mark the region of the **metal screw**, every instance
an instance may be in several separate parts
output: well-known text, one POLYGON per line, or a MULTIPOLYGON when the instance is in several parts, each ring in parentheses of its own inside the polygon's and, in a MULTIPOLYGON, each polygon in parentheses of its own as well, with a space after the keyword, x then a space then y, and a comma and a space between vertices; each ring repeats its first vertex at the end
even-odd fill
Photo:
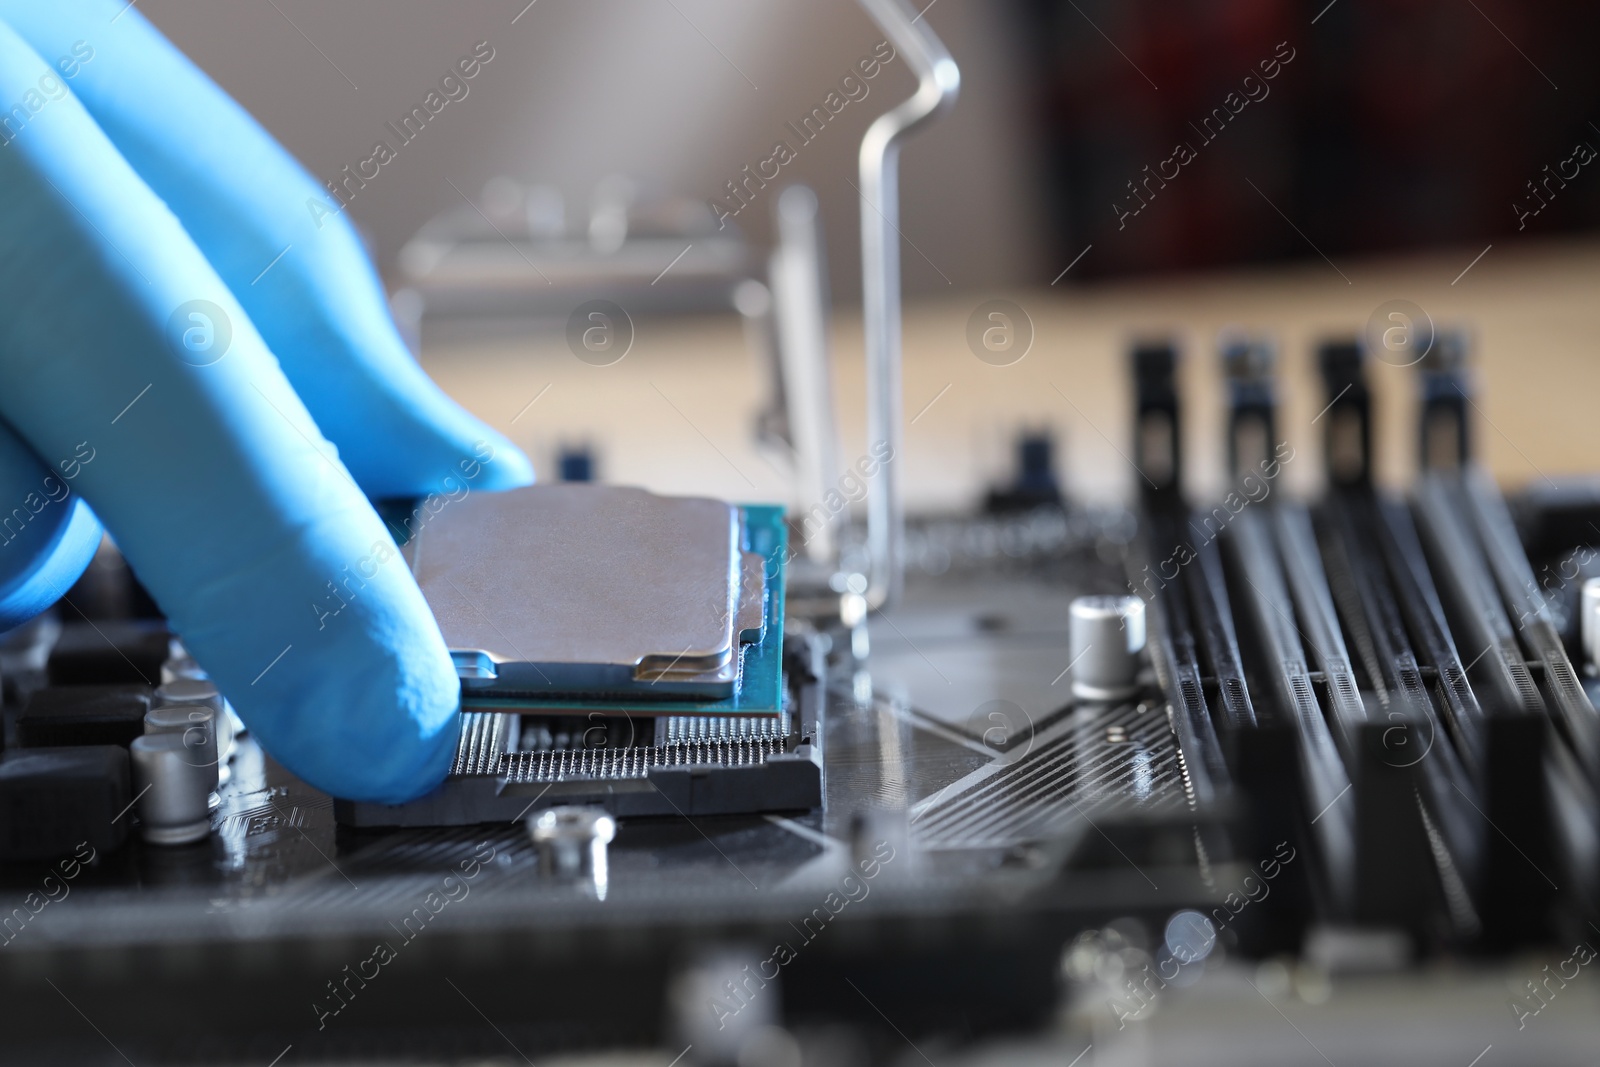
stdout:
POLYGON ((600 807, 562 806, 544 810, 528 819, 529 836, 539 852, 541 873, 546 877, 564 881, 592 881, 602 898, 606 887, 608 845, 615 836, 616 824, 611 815, 600 807))

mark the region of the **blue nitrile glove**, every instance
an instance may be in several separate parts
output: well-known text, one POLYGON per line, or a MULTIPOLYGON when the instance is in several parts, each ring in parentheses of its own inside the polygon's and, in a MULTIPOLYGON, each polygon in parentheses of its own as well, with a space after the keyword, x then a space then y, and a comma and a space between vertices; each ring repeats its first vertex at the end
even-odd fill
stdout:
POLYGON ((440 393, 409 356, 388 314, 380 284, 345 216, 310 211, 308 201, 331 205, 324 191, 245 113, 123 0, 0 0, 0 419, 0 627, 14 625, 53 603, 85 567, 99 539, 98 515, 183 640, 272 755, 310 783, 343 797, 399 802, 426 791, 445 774, 458 732, 458 682, 434 619, 367 498, 503 489, 532 481, 527 458, 440 393))

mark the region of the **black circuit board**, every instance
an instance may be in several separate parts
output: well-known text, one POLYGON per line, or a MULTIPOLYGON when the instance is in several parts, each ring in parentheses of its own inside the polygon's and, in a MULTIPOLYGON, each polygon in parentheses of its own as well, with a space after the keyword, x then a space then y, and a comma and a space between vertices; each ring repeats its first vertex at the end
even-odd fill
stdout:
MULTIPOLYGON (((1302 952, 1320 930, 1359 930, 1399 939, 1406 959, 1502 958, 1575 939, 1596 917, 1595 691, 1579 636, 1578 587, 1600 567, 1581 529, 1600 520, 1600 501, 1578 492, 1507 500, 1460 455, 1429 468, 1407 497, 1375 490, 1363 448, 1364 394, 1331 359, 1329 423, 1358 442, 1329 448, 1328 492, 1312 503, 1240 490, 1199 508, 1181 495, 1181 456, 1133 455, 1142 468, 1166 471, 1131 512, 1044 505, 912 524, 905 600, 856 629, 796 619, 785 658, 786 701, 822 754, 822 806, 761 814, 622 818, 602 887, 561 883, 544 876, 521 818, 474 826, 365 831, 338 823, 333 800, 297 782, 243 736, 206 842, 159 849, 125 829, 114 845, 0 864, 0 887, 15 902, 0 958, 0 985, 23 1061, 97 1050, 111 1033, 136 1060, 315 1053, 536 1054, 569 1047, 668 1046, 684 1035, 674 992, 718 953, 781 971, 774 1015, 799 1028, 844 1022, 892 1042, 931 1034, 943 1042, 1047 1025, 1067 988, 1100 981, 1073 971, 1083 953, 1133 952, 1159 973, 1302 952), (1067 604, 1083 594, 1139 596, 1149 614, 1148 667, 1134 696, 1101 704, 1072 699, 1067 604), (186 1028, 165 1026, 164 1004, 187 995, 209 1006, 186 1028), (1173 947, 1174 921, 1204 942, 1204 953, 1173 947)), ((113 596, 120 610, 9 639, 5 698, 8 746, 27 750, 26 707, 37 691, 138 684, 124 666, 159 671, 166 630, 113 596)), ((1146 351, 1137 368, 1140 418, 1178 420, 1170 363, 1146 351)), ((1236 392, 1231 428, 1267 414, 1259 389, 1236 392)))
MULTIPOLYGON (((795 638, 786 681, 822 747, 825 796, 820 808, 753 815, 623 818, 611 847, 604 895, 544 879, 523 818, 469 827, 364 830, 339 825, 332 798, 298 781, 241 734, 208 840, 175 849, 141 842, 132 812, 120 847, 100 848, 67 879, 54 859, 0 863, 0 887, 25 914, 39 894, 58 896, 17 924, 0 957, 6 1002, 23 1007, 21 1055, 97 1046, 77 1007, 132 1055, 201 1056, 228 1050, 379 1048, 437 1039, 450 1049, 496 1051, 494 1032, 476 1033, 454 1009, 419 1029, 415 998, 449 996, 467 1017, 478 1018, 444 977, 484 1009, 504 1003, 507 967, 537 986, 542 967, 562 968, 559 987, 610 986, 621 968, 645 983, 631 1029, 618 1030, 606 996, 577 1006, 561 997, 494 1017, 529 1050, 661 1037, 668 976, 713 944, 811 943, 817 920, 804 924, 859 855, 892 856, 864 898, 839 916, 839 928, 898 923, 902 939, 918 924, 946 925, 959 940, 998 890, 1074 918, 1137 906, 1155 917, 1206 894, 1186 780, 1160 692, 1075 715, 1067 684, 1063 606, 1075 594, 1114 587, 1129 522, 1124 514, 1069 524, 1027 516, 998 523, 1032 530, 1030 555, 956 564, 970 574, 914 575, 905 605, 871 635, 811 630, 795 638), (153 999, 212 977, 259 993, 176 1032, 154 1022, 153 999), (162 982, 94 1009, 96 975, 131 973, 163 974, 162 982), (388 976, 354 996, 335 997, 345 966, 388 976), (1129 823, 1141 839, 1109 852, 1084 816, 1103 828, 1129 823), (922 674, 935 661, 953 678, 924 700, 922 674), (1088 873, 1081 884, 1064 884, 1060 872, 1080 861, 1088 873), (578 966, 571 955, 593 941, 607 948, 578 966), (1147 873, 1182 870, 1155 891, 1147 873)), ((139 688, 128 669, 158 671, 159 619, 63 623, 69 661, 35 649, 7 686, 12 720, 40 690, 73 691, 71 669, 98 684, 139 688), (110 638, 97 653, 85 634, 97 629, 110 638)), ((894 977, 853 971, 878 1006, 941 1025, 982 974, 953 956, 944 1008, 894 977)), ((1029 994, 1005 999, 997 1016, 1020 1021, 1049 1010, 1056 953, 1021 928, 988 951, 1028 957, 1029 994)), ((856 934, 830 936, 807 954, 808 966, 869 950, 856 934)), ((798 978, 785 1001, 804 994, 798 978)))

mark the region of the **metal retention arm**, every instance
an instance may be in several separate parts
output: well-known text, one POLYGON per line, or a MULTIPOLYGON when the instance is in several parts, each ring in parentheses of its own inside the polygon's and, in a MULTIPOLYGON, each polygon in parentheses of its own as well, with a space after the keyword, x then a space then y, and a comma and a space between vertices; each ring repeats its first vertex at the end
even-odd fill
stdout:
POLYGON ((908 133, 953 107, 959 88, 960 72, 946 49, 916 11, 903 0, 859 0, 861 4, 919 80, 914 95, 874 121, 863 137, 859 158, 860 175, 864 329, 867 376, 868 444, 887 443, 893 455, 868 487, 868 543, 871 565, 867 602, 879 608, 899 597, 904 575, 904 516, 899 474, 903 459, 901 368, 901 282, 898 216, 898 158, 900 143, 908 133))

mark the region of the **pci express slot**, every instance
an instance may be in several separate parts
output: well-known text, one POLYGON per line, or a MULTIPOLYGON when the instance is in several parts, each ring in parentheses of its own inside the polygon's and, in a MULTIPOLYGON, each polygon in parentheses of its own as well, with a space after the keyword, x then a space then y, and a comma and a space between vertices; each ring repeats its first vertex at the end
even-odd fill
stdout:
POLYGON ((1447 693, 1444 700, 1454 734, 1463 740, 1459 753, 1426 689, 1407 623, 1417 624, 1432 655, 1435 677, 1451 678, 1455 659, 1428 598, 1428 575, 1401 567, 1406 530, 1392 536, 1373 486, 1372 405, 1361 346, 1354 341, 1334 340, 1321 345, 1317 359, 1329 402, 1324 414, 1324 465, 1330 493, 1319 514, 1320 545, 1304 517, 1286 531, 1296 569, 1303 576, 1296 593, 1326 674, 1334 707, 1347 727, 1346 756, 1356 786, 1359 868, 1355 906, 1358 919, 1418 925, 1431 909, 1436 888, 1458 936, 1476 935, 1481 929, 1480 877, 1484 869, 1484 828, 1477 785, 1466 766, 1481 757, 1470 691, 1447 693), (1355 646, 1383 719, 1370 720, 1350 677, 1352 668, 1340 633, 1342 626, 1355 646), (1312 545, 1321 548, 1321 568, 1313 557, 1312 545), (1471 818, 1459 802, 1463 798, 1475 811, 1471 818))
MULTIPOLYGON (((1544 873, 1556 867, 1549 835, 1553 796, 1575 777, 1561 766, 1573 762, 1553 742, 1544 702, 1524 659, 1497 585, 1532 575, 1497 494, 1489 485, 1475 518, 1462 473, 1471 469, 1466 419, 1467 387, 1458 337, 1442 335, 1420 364, 1419 457, 1422 472, 1411 513, 1395 502, 1379 502, 1371 489, 1370 456, 1363 456, 1337 493, 1355 513, 1344 528, 1344 543, 1366 546, 1360 567, 1372 575, 1365 600, 1381 612, 1364 623, 1352 612, 1352 627, 1367 625, 1374 641, 1392 628, 1391 648, 1379 653, 1373 684, 1393 684, 1396 648, 1412 637, 1418 666, 1433 669, 1439 711, 1448 727, 1449 745, 1435 744, 1421 767, 1424 783, 1444 798, 1433 811, 1458 810, 1478 820, 1473 835, 1482 845, 1475 879, 1464 847, 1440 850, 1456 855, 1476 902, 1489 944, 1545 934, 1555 883, 1544 873), (1392 599, 1406 627, 1394 629, 1385 611, 1392 599), (1468 675, 1474 668, 1486 698, 1480 703, 1468 675)), ((1359 355, 1348 348, 1324 351, 1322 372, 1329 395, 1355 401, 1347 423, 1356 427, 1361 452, 1370 447, 1370 404, 1359 355)), ((1436 818, 1428 821, 1430 841, 1445 837, 1450 831, 1436 818)), ((1328 454, 1336 452, 1330 427, 1328 454)), ((1330 468, 1330 481, 1340 484, 1338 473, 1330 468)))
MULTIPOLYGON (((1310 729, 1302 729, 1291 716, 1251 698, 1234 605, 1254 592, 1231 590, 1221 548, 1239 506, 1229 497, 1212 510, 1192 510, 1182 496, 1181 415, 1175 383, 1176 355, 1170 344, 1157 343, 1136 348, 1133 359, 1136 405, 1135 461, 1143 475, 1140 538, 1136 544, 1135 587, 1150 604, 1152 661, 1174 713, 1174 728, 1187 764, 1206 768, 1219 793, 1226 784, 1233 809, 1249 815, 1235 826, 1235 847, 1250 855, 1267 855, 1282 841, 1303 839, 1302 826, 1337 799, 1347 783, 1314 703, 1309 709, 1310 729)), ((1237 466, 1273 454, 1274 428, 1270 384, 1257 375, 1242 394, 1230 433, 1244 444, 1228 452, 1237 466)), ((1331 809, 1311 830, 1326 837, 1325 852, 1343 857, 1350 850, 1346 813, 1331 809)), ((1297 913, 1311 905, 1313 880, 1309 866, 1298 869, 1282 906, 1297 913)), ((1329 866, 1343 871, 1348 865, 1343 858, 1329 866)))
MULTIPOLYGON (((1496 944, 1544 933, 1546 907, 1554 888, 1534 866, 1526 848, 1544 856, 1538 867, 1553 867, 1548 850, 1528 840, 1518 844, 1501 831, 1506 827, 1548 826, 1550 806, 1545 787, 1550 731, 1543 712, 1525 707, 1509 666, 1488 654, 1477 661, 1500 682, 1489 687, 1487 705, 1477 697, 1454 634, 1459 633, 1477 650, 1497 648, 1490 640, 1480 644, 1452 625, 1435 580, 1469 586, 1482 584, 1484 576, 1470 551, 1455 556, 1438 571, 1431 571, 1411 509, 1389 500, 1379 504, 1380 519, 1372 525, 1421 664, 1434 670, 1434 688, 1457 755, 1475 786, 1471 797, 1463 786, 1463 794, 1485 826, 1477 895, 1486 940, 1496 944)), ((1486 614, 1472 617, 1487 633, 1501 614, 1490 602, 1486 614)))
POLYGON ((1518 628, 1535 661, 1542 665, 1545 690, 1567 739, 1592 783, 1600 782, 1600 719, 1575 673, 1505 505, 1496 487, 1480 469, 1470 468, 1463 474, 1457 490, 1474 522, 1488 562, 1508 609, 1516 615, 1518 628))
MULTIPOLYGON (((1167 342, 1157 342, 1138 346, 1131 357, 1135 383, 1135 464, 1145 477, 1141 534, 1132 562, 1135 575, 1145 576, 1133 583, 1135 593, 1145 598, 1149 606, 1152 665, 1171 708, 1172 725, 1195 802, 1208 803, 1227 786, 1229 775, 1207 702, 1185 582, 1168 580, 1164 572, 1169 563, 1187 571, 1188 558, 1178 559, 1179 547, 1188 548, 1181 528, 1185 509, 1181 493, 1181 425, 1175 377, 1177 351, 1167 342)), ((1243 692, 1242 673, 1235 670, 1229 700, 1236 705, 1235 694, 1243 692)), ((1203 587, 1197 590, 1203 600, 1208 594, 1203 587)))
POLYGON ((1486 713, 1471 685, 1448 626, 1440 597, 1432 578, 1410 511, 1398 501, 1376 501, 1377 517, 1366 524, 1376 540, 1405 622, 1414 639, 1422 665, 1432 667, 1445 719, 1459 756, 1469 772, 1481 778, 1486 775, 1491 750, 1486 713))
MULTIPOLYGON (((1398 860, 1414 864, 1429 856, 1455 932, 1471 936, 1481 929, 1482 900, 1478 892, 1483 872, 1485 824, 1478 789, 1429 697, 1400 602, 1418 593, 1414 586, 1393 582, 1378 542, 1385 533, 1376 496, 1366 487, 1337 489, 1319 510, 1317 528, 1330 591, 1377 703, 1380 719, 1363 727, 1365 742, 1357 756, 1360 815, 1377 821, 1361 830, 1363 842, 1386 835, 1398 860), (1394 817, 1395 811, 1415 807, 1421 825, 1394 817)), ((1357 905, 1364 918, 1402 918, 1423 913, 1430 904, 1424 891, 1430 881, 1419 869, 1414 878, 1395 878, 1386 886, 1362 886, 1370 894, 1357 905)), ((1466 733, 1476 743, 1481 721, 1466 733)), ((1409 615, 1423 614, 1415 605, 1409 615)))
POLYGON ((1576 889, 1576 898, 1590 901, 1600 884, 1595 842, 1600 835, 1594 780, 1575 741, 1582 742, 1593 714, 1533 584, 1532 573, 1514 533, 1480 541, 1480 516, 1494 529, 1493 511, 1504 509, 1492 487, 1470 488, 1461 474, 1433 473, 1422 477, 1412 504, 1421 543, 1439 583, 1445 613, 1468 659, 1467 674, 1486 690, 1492 750, 1505 758, 1489 766, 1485 784, 1486 816, 1495 832, 1489 837, 1490 896, 1509 902, 1510 915, 1526 917, 1526 927, 1537 932, 1548 924, 1548 907, 1561 883, 1576 889), (1535 650, 1535 663, 1552 684, 1554 713, 1529 668, 1519 637, 1535 650), (1526 571, 1528 586, 1517 585, 1517 572, 1526 571), (1560 683, 1569 678, 1576 693, 1560 683))
MULTIPOLYGON (((1308 511, 1298 504, 1282 503, 1273 511, 1273 525, 1299 621, 1300 633, 1320 668, 1330 716, 1352 786, 1355 852, 1351 885, 1351 916, 1359 922, 1420 926, 1433 901, 1429 892, 1437 874, 1443 880, 1448 898, 1454 871, 1451 855, 1463 847, 1459 832, 1443 847, 1429 847, 1442 834, 1438 828, 1446 810, 1435 799, 1431 816, 1421 795, 1423 772, 1390 756, 1395 722, 1371 720, 1363 702, 1308 511)), ((1402 729, 1412 736, 1426 732, 1423 709, 1404 703, 1390 709, 1403 721, 1402 729)), ((1443 825, 1456 830, 1454 819, 1443 825)))
POLYGON ((1239 599, 1254 640, 1245 642, 1245 648, 1253 653, 1245 662, 1270 684, 1266 692, 1258 694, 1257 707, 1275 705, 1276 716, 1291 725, 1295 742, 1295 753, 1309 834, 1319 846, 1329 909, 1339 915, 1348 914, 1353 900, 1356 860, 1354 808, 1344 796, 1354 788, 1341 753, 1314 693, 1312 672, 1306 661, 1289 588, 1275 542, 1271 504, 1247 509, 1236 517, 1223 538, 1229 570, 1238 581, 1239 599))
MULTIPOLYGON (((1191 601, 1185 581, 1172 581, 1153 589, 1149 602, 1152 662, 1160 685, 1172 708, 1173 726, 1197 802, 1207 803, 1214 799, 1218 783, 1227 784, 1229 772, 1206 699, 1206 685, 1199 659, 1197 643, 1191 624, 1191 601)), ((1146 516, 1141 555, 1165 561, 1172 558, 1173 549, 1181 543, 1171 516, 1159 511, 1146 516)))
POLYGON ((1468 673, 1489 692, 1494 703, 1502 708, 1540 716, 1545 714, 1543 703, 1523 656, 1515 633, 1469 523, 1458 510, 1447 477, 1429 473, 1420 479, 1413 501, 1416 526, 1432 570, 1437 577, 1452 628, 1460 635, 1459 647, 1468 655, 1468 673))
MULTIPOLYGON (((1190 590, 1193 625, 1214 684, 1214 718, 1234 785, 1247 800, 1250 808, 1248 855, 1266 855, 1285 841, 1301 837, 1297 814, 1307 790, 1301 770, 1300 733, 1286 718, 1251 700, 1219 539, 1227 537, 1224 529, 1218 538, 1202 538, 1195 542, 1195 558, 1184 576, 1190 590)), ((1280 909, 1286 921, 1310 906, 1309 880, 1299 871, 1280 909)), ((1188 529, 1197 533, 1205 526, 1204 515, 1195 514, 1189 520, 1188 529)))

